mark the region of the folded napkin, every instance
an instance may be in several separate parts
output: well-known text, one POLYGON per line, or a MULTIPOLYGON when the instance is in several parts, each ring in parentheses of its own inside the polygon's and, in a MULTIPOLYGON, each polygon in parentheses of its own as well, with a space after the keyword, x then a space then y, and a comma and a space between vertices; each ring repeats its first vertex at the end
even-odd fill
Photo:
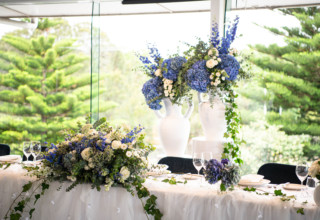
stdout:
POLYGON ((22 159, 20 155, 7 155, 5 156, 0 156, 0 164, 2 161, 2 163, 6 162, 11 163, 19 163, 23 160, 22 159))
POLYGON ((260 182, 264 177, 263 175, 253 174, 247 174, 249 175, 245 175, 241 177, 240 182, 250 182, 248 183, 252 182, 257 183, 255 182, 260 182))

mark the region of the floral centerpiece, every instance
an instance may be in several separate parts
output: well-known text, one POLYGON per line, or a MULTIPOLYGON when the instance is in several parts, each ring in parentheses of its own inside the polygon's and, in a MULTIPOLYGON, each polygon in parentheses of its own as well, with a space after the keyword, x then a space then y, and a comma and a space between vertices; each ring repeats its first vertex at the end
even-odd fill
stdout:
POLYGON ((319 159, 315 161, 314 161, 309 169, 308 173, 311 177, 316 178, 320 181, 320 159, 319 159))
POLYGON ((143 84, 142 93, 144 94, 146 102, 150 108, 154 110, 158 110, 162 108, 161 102, 163 98, 168 98, 171 102, 176 104, 180 104, 183 98, 188 96, 188 91, 190 90, 181 74, 182 67, 187 61, 185 57, 179 56, 175 56, 171 58, 165 59, 161 58, 160 54, 157 48, 153 47, 149 47, 149 53, 151 58, 144 56, 139 56, 140 61, 143 63, 143 71, 152 78, 143 84))
POLYGON ((220 189, 222 191, 226 191, 229 187, 233 188, 234 185, 238 184, 238 183, 240 179, 240 170, 239 166, 233 163, 227 159, 222 159, 221 162, 220 162, 215 159, 211 159, 208 163, 204 171, 205 178, 210 184, 214 184, 221 180, 220 189))
POLYGON ((248 77, 248 73, 241 68, 238 60, 237 59, 238 53, 235 49, 231 49, 230 46, 235 39, 239 17, 236 17, 232 25, 228 27, 225 37, 220 37, 218 29, 218 24, 213 25, 211 38, 209 44, 201 40, 194 46, 191 46, 185 53, 187 60, 182 71, 188 85, 191 89, 201 93, 208 93, 211 104, 213 106, 214 97, 218 96, 222 99, 225 105, 225 117, 227 124, 227 130, 223 137, 231 139, 224 147, 223 158, 233 159, 236 163, 241 164, 242 162, 239 155, 239 145, 241 141, 237 136, 240 123, 240 119, 235 101, 237 94, 235 93, 233 88, 236 86, 239 79, 248 77))
MULTIPOLYGON (((150 194, 146 187, 142 185, 145 180, 143 176, 148 166, 147 156, 154 148, 144 142, 143 128, 139 126, 131 130, 123 128, 112 128, 104 118, 93 124, 80 125, 77 131, 67 131, 65 141, 57 144, 52 144, 44 155, 41 166, 30 170, 30 174, 37 177, 37 181, 26 184, 23 188, 23 192, 27 192, 34 184, 43 189, 41 193, 36 194, 34 205, 49 185, 50 181, 70 181, 72 182, 67 189, 68 192, 77 185, 84 183, 89 183, 99 191, 103 185, 106 191, 109 191, 110 187, 119 186, 126 188, 133 196, 135 191, 140 199, 147 197, 146 203, 144 206, 145 212, 152 215, 157 219, 161 219, 162 214, 156 207, 156 197, 150 194)), ((11 212, 10 217, 15 216, 20 216, 27 203, 31 201, 36 191, 32 191, 28 196, 21 194, 23 199, 17 203, 15 208, 12 208, 16 201, 14 201, 9 211, 11 212)), ((32 218, 32 211, 29 217, 32 218)))

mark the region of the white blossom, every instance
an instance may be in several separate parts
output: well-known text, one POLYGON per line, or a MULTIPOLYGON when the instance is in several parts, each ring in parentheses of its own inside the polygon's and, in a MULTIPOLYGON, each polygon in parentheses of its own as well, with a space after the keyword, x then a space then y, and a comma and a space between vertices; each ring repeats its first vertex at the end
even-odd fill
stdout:
POLYGON ((121 176, 121 180, 124 181, 129 178, 130 174, 130 172, 126 166, 125 166, 121 168, 120 172, 121 176))
POLYGON ((216 64, 217 62, 215 60, 211 59, 206 62, 206 66, 209 68, 213 68, 216 64))
POLYGON ((127 157, 131 157, 132 156, 132 152, 131 151, 127 151, 126 154, 127 157))
POLYGON ((121 141, 115 140, 112 142, 112 147, 113 149, 117 149, 120 148, 121 144, 122 144, 121 141))
POLYGON ((157 69, 155 72, 155 76, 162 76, 161 71, 161 69, 157 69))

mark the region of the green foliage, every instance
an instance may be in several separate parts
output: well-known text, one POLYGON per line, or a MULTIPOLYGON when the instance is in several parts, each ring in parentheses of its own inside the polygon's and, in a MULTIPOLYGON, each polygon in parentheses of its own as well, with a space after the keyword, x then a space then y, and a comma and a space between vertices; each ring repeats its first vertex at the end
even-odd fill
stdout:
MULTIPOLYGON (((3 36, 0 42, 0 85, 2 88, 0 92, 0 142, 12 145, 14 143, 18 145, 22 142, 28 140, 37 140, 51 142, 55 142, 63 138, 58 131, 67 128, 75 128, 77 119, 90 111, 90 86, 90 78, 88 57, 84 55, 76 49, 77 39, 70 39, 71 34, 61 34, 59 30, 64 29, 67 33, 72 27, 61 19, 52 19, 44 18, 39 20, 38 27, 32 35, 19 32, 10 33, 3 36)), ((107 102, 101 106, 106 110, 113 108, 115 104, 107 102)), ((98 78, 94 78, 92 82, 97 82, 98 78)), ((100 94, 93 94, 94 97, 100 94)))
POLYGON ((256 188, 252 187, 251 188, 247 187, 243 189, 244 191, 255 192, 256 190, 256 188))
MULTIPOLYGON (((251 58, 252 62, 262 69, 259 70, 261 76, 259 81, 262 86, 267 89, 269 95, 264 97, 269 99, 260 101, 267 101, 269 111, 267 115, 267 119, 271 124, 282 125, 281 129, 290 135, 294 135, 307 134, 316 137, 320 137, 320 115, 319 111, 320 107, 320 73, 319 69, 320 61, 320 36, 319 32, 320 24, 320 7, 303 8, 287 9, 280 10, 285 15, 294 16, 300 23, 300 27, 283 27, 279 29, 269 27, 265 27, 275 34, 285 37, 286 46, 281 46, 274 44, 268 46, 258 45, 253 47, 256 51, 256 55, 251 58), (283 113, 279 114, 279 108, 283 108, 283 113)), ((311 152, 318 156, 320 155, 319 141, 315 142, 306 143, 305 156, 311 159, 311 152)))

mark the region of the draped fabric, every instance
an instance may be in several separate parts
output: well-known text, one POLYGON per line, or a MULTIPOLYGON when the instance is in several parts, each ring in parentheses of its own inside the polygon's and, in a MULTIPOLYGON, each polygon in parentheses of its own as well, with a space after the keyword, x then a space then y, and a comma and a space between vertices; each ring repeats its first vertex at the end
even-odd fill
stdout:
MULTIPOLYGON (((207 185, 204 187, 199 187, 199 181, 195 180, 189 180, 187 184, 180 183, 176 185, 172 185, 156 180, 152 177, 146 181, 145 186, 149 189, 151 193, 157 196, 157 205, 163 214, 163 220, 207 220, 211 219, 224 220, 274 220, 278 219, 285 220, 320 220, 320 210, 313 201, 311 192, 286 191, 282 189, 282 191, 288 195, 297 195, 297 201, 282 202, 279 197, 270 195, 257 195, 256 192, 246 192, 237 187, 234 191, 222 194, 217 191, 219 185, 207 185), (295 213, 300 206, 304 208, 304 215, 295 213), (303 204, 304 200, 308 203, 303 204), (308 198, 305 194, 308 193, 308 198)), ((90 184, 83 184, 77 186, 69 192, 64 191, 72 182, 52 182, 49 189, 40 199, 36 206, 33 219, 38 220, 44 219, 49 220, 63 219, 68 220, 102 220, 106 219, 115 220, 142 220, 147 219, 142 208, 141 202, 135 195, 134 197, 124 189, 119 187, 113 187, 107 192, 102 188, 100 192, 95 189, 92 190, 90 184), (58 191, 60 184, 63 187, 58 191)), ((18 165, 12 165, 7 170, 0 169, 0 219, 2 219, 14 198, 21 192, 22 185, 28 182, 31 178, 25 175, 26 172, 18 165)), ((263 191, 272 191, 275 189, 265 188, 261 188, 259 193, 263 193, 263 191)), ((21 219, 26 219, 27 215, 21 219)), ((176 176, 177 180, 181 177, 176 176)))

